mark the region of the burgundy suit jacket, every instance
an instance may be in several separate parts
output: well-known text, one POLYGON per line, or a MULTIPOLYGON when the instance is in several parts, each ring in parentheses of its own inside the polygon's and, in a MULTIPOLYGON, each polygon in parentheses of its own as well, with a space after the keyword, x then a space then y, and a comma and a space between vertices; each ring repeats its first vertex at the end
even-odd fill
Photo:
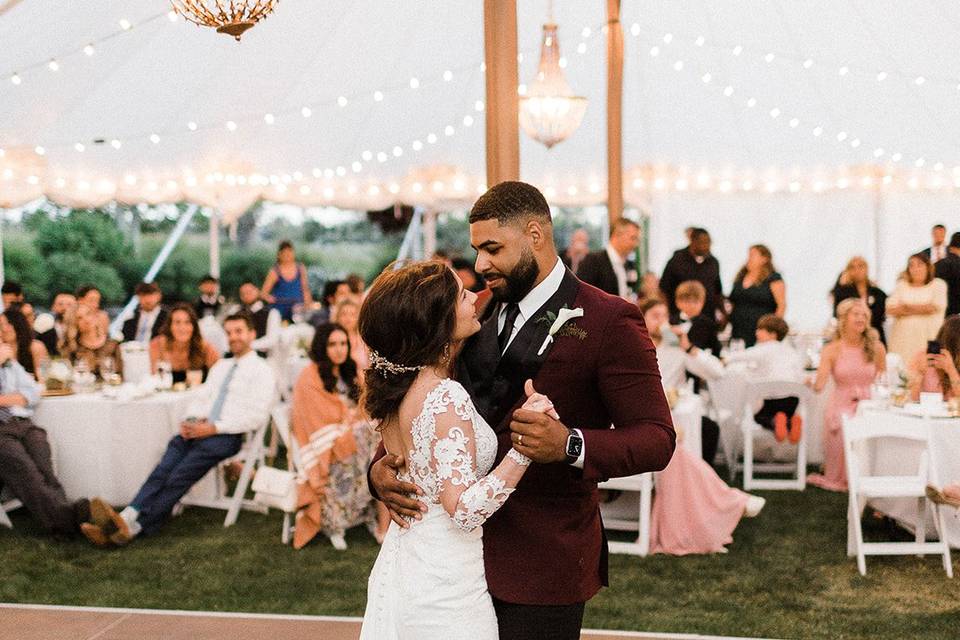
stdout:
POLYGON ((637 307, 580 281, 568 270, 557 293, 523 326, 501 358, 498 350, 496 304, 485 310, 481 331, 470 339, 460 360, 458 376, 473 398, 478 409, 499 436, 498 463, 512 446, 509 426, 513 411, 524 403, 523 381, 532 377, 536 389, 552 400, 563 424, 583 431, 585 454, 583 470, 564 463, 532 464, 507 502, 484 525, 484 555, 488 588, 495 598, 516 604, 562 605, 586 602, 607 582, 607 545, 599 510, 597 483, 609 478, 661 470, 668 464, 676 443, 669 408, 661 384, 655 349, 637 307), (545 353, 537 355, 552 322, 547 316, 563 307, 584 309, 583 317, 569 320, 545 353))

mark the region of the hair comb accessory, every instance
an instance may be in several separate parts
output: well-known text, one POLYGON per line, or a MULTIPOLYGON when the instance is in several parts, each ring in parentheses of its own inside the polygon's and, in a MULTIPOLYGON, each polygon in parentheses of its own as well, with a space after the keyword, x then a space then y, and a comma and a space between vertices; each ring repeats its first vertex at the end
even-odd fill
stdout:
POLYGON ((385 358, 375 351, 371 349, 369 355, 371 366, 374 370, 379 371, 385 378, 387 373, 395 374, 399 374, 422 370, 425 366, 405 366, 396 364, 385 358))

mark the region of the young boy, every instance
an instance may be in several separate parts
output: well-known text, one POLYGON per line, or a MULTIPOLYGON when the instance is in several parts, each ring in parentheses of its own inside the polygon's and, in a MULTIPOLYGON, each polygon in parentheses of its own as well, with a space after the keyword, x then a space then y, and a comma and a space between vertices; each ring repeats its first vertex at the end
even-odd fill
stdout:
POLYGON ((690 280, 681 283, 677 288, 675 294, 675 303, 680 312, 681 325, 690 341, 697 348, 710 351, 714 356, 719 357, 721 348, 718 337, 719 329, 714 318, 702 313, 706 299, 706 289, 699 281, 690 280))
MULTIPOLYGON (((787 323, 776 315, 768 314, 759 318, 755 334, 757 341, 755 345, 739 353, 732 353, 725 359, 728 365, 737 362, 746 362, 752 365, 752 377, 758 381, 801 381, 803 377, 803 365, 799 354, 792 348, 783 342, 789 331, 787 323)), ((790 442, 795 444, 800 440, 802 429, 801 417, 795 413, 800 400, 795 397, 766 400, 754 417, 755 421, 766 429, 774 431, 777 441, 781 442, 789 437, 790 442)))

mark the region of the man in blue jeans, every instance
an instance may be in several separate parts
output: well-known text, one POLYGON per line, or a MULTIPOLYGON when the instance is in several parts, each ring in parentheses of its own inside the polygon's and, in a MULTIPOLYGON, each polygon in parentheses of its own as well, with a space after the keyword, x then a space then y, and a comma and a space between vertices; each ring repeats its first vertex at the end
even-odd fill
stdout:
POLYGON ((212 368, 198 396, 191 405, 188 416, 180 425, 180 433, 171 440, 160 462, 147 479, 130 505, 118 513, 101 499, 95 497, 91 502, 91 519, 95 522, 108 522, 102 526, 87 522, 80 527, 88 539, 98 546, 125 545, 138 535, 155 533, 168 519, 174 507, 196 482, 221 461, 236 454, 241 449, 243 433, 256 430, 268 420, 276 393, 275 377, 272 368, 250 348, 257 335, 250 313, 241 312, 227 317, 224 324, 232 357, 218 361, 212 368))

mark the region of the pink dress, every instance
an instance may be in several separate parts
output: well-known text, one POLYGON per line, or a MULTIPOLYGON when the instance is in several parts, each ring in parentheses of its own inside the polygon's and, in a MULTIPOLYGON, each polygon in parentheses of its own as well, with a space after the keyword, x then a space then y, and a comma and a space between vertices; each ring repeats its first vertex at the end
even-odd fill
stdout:
POLYGON ((725 545, 732 543, 732 533, 743 515, 749 495, 726 484, 703 459, 689 452, 684 446, 679 445, 668 465, 657 477, 656 488, 652 509, 650 544, 650 552, 674 555, 701 554, 723 552, 725 545))
POLYGON ((807 478, 808 483, 821 488, 834 491, 847 491, 847 484, 842 429, 842 416, 854 414, 860 399, 869 399, 871 386, 876 376, 876 364, 867 360, 862 348, 841 343, 840 351, 832 370, 835 388, 825 413, 823 438, 824 442, 824 459, 823 474, 812 474, 807 478))

